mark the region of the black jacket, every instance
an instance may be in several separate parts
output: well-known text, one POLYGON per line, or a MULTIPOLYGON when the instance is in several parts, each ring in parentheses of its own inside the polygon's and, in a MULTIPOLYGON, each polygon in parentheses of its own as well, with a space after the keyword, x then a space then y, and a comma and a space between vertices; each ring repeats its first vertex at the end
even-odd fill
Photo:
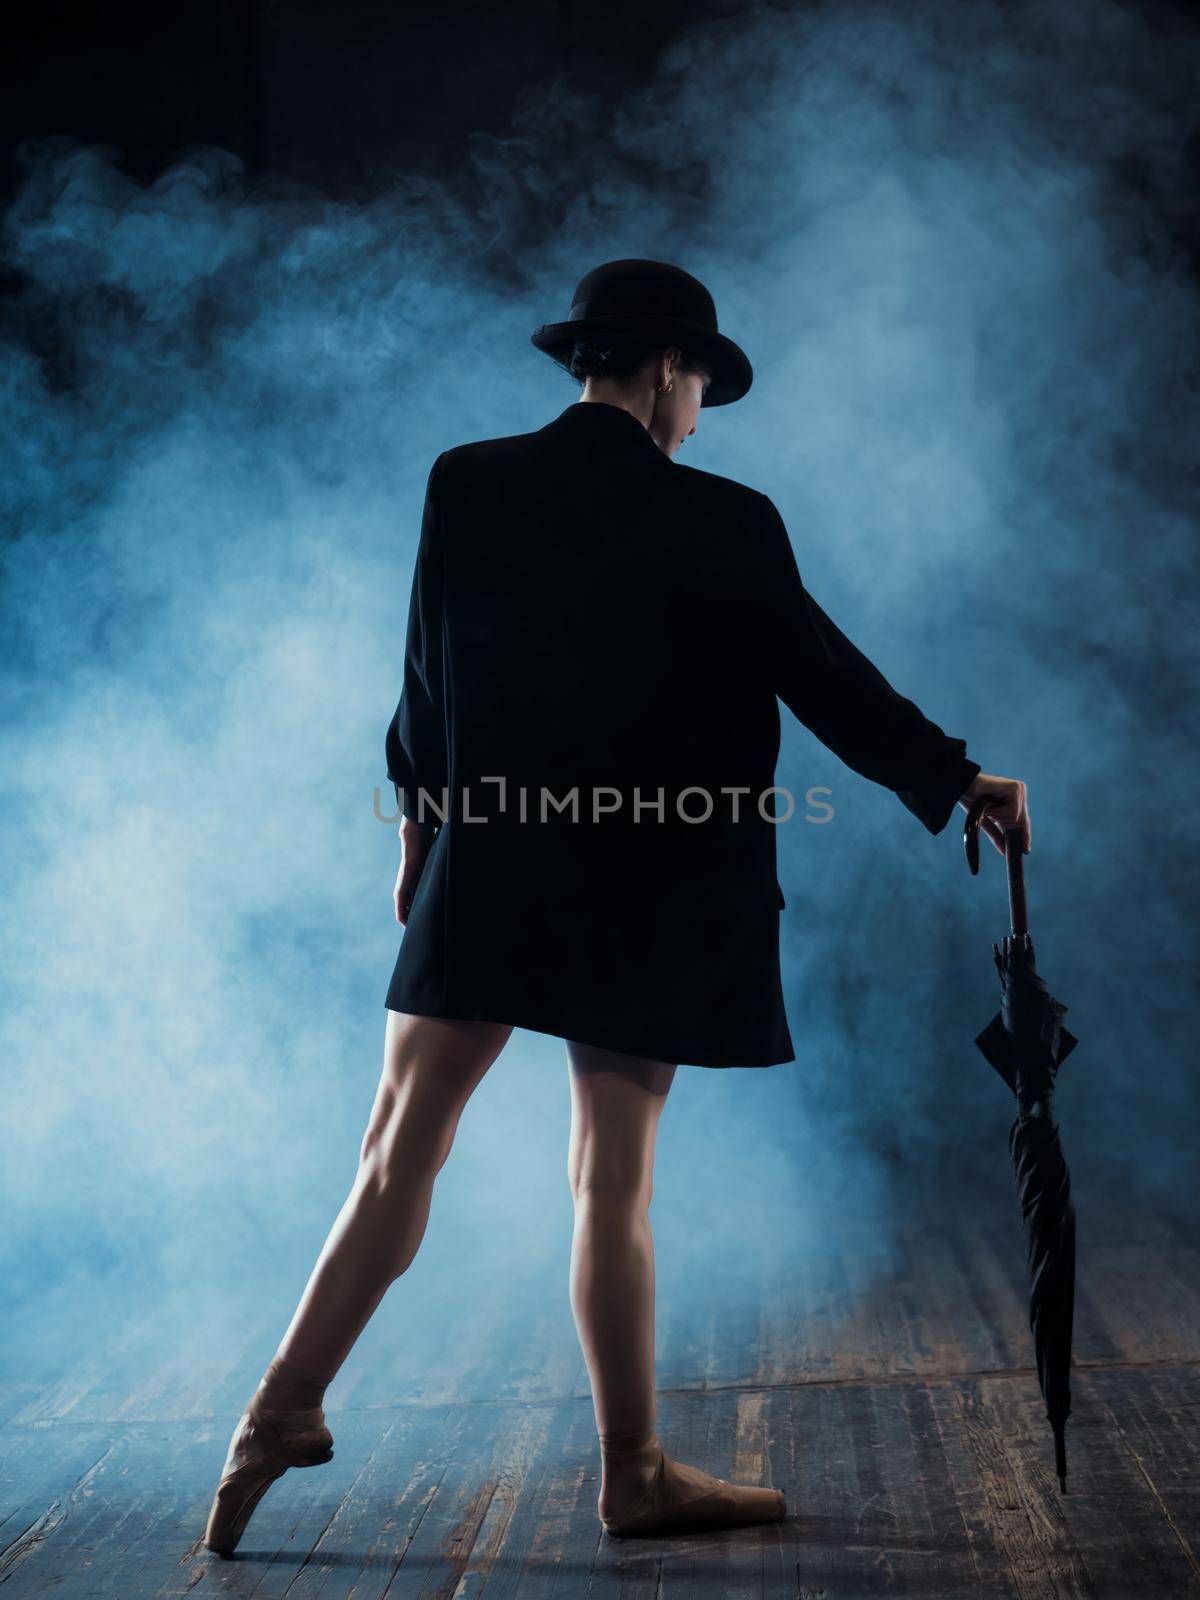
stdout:
POLYGON ((768 497, 735 481, 672 461, 631 413, 600 402, 575 402, 538 431, 458 446, 437 457, 429 476, 408 618, 402 694, 386 736, 387 771, 406 814, 437 823, 385 1001, 393 1009, 439 1016, 488 1018, 657 1059, 712 1067, 769 1065, 794 1059, 780 985, 775 832, 787 801, 771 793, 779 744, 779 699, 852 769, 895 792, 931 833, 939 833, 980 765, 881 675, 805 591, 784 522, 768 497))

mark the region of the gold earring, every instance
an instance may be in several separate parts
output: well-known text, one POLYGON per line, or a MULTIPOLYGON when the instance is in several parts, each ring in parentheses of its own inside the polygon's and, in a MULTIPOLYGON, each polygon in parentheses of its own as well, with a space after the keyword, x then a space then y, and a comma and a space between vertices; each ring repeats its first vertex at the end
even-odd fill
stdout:
POLYGON ((657 386, 656 392, 663 393, 670 393, 673 387, 673 380, 669 380, 665 387, 662 385, 657 386))

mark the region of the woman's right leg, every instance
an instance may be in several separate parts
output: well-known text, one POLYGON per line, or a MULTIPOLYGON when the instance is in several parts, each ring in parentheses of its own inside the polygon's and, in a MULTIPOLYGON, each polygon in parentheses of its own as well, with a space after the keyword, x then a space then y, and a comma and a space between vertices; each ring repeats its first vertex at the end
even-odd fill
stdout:
POLYGON ((603 1470, 597 1511, 611 1534, 642 1536, 711 1530, 779 1520, 787 1513, 783 1495, 773 1488, 736 1485, 666 1456, 657 1435, 654 1371, 655 1276, 653 1240, 649 1217, 657 1127, 677 1066, 567 1041, 572 1104, 568 1172, 575 1212, 569 1295, 590 1378, 603 1470))
POLYGON ((570 1271, 570 1297, 579 1337, 589 1371, 597 1429, 601 1434, 633 1432, 653 1424, 655 1417, 654 1352, 654 1249, 649 1217, 657 1127, 676 1068, 673 1064, 636 1058, 567 1040, 572 1110, 567 1172, 575 1211, 570 1271))

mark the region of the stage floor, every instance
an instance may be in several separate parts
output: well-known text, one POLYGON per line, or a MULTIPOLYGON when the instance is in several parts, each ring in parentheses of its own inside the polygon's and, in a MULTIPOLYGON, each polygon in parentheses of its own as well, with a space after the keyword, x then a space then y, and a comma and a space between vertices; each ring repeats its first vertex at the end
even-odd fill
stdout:
POLYGON ((591 1404, 559 1259, 546 1263, 544 1283, 471 1295, 451 1337, 387 1351, 357 1348, 327 1399, 336 1456, 323 1467, 289 1472, 264 1498, 233 1561, 210 1555, 199 1541, 230 1431, 281 1330, 277 1321, 245 1324, 238 1348, 206 1326, 202 1297, 185 1345, 151 1321, 97 1329, 95 1346, 50 1384, 9 1373, 0 1394, 0 1593, 91 1600, 214 1594, 332 1600, 414 1597, 770 1597, 949 1596, 1182 1596, 1200 1593, 1200 1255, 1194 1230, 1180 1220, 1132 1214, 1100 1218, 1080 1208, 1067 1496, 1059 1495, 1026 1321, 1023 1246, 1018 1215, 899 1225, 899 1248, 875 1249, 871 1228, 845 1224, 834 1251, 785 1261, 739 1252, 737 1293, 723 1303, 708 1263, 703 1295, 685 1294, 686 1275, 659 1272, 659 1428, 670 1453, 725 1477, 783 1487, 790 1507, 785 1523, 702 1537, 616 1542, 597 1521, 598 1457, 591 1404), (140 1381, 113 1385, 111 1371, 140 1371, 140 1381))

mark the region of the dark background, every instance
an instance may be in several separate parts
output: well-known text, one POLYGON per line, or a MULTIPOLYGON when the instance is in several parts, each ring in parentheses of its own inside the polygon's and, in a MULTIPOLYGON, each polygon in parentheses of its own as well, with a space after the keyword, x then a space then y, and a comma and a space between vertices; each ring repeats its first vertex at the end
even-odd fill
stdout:
MULTIPOLYGON (((336 7, 313 0, 182 0, 105 5, 48 1, 9 13, 0 102, 6 193, 19 181, 21 140, 61 135, 111 146, 128 172, 149 178, 194 144, 217 144, 239 155, 251 176, 269 173, 350 197, 373 191, 397 168, 449 176, 473 136, 503 137, 524 85, 558 73, 603 103, 652 78, 660 49, 680 30, 709 16, 737 14, 740 0, 605 0, 526 0, 521 4, 361 1, 336 7)), ((1129 8, 1156 23, 1168 52, 1172 36, 1200 35, 1200 5, 1179 0, 1141 0, 1129 8)), ((1200 233, 1194 207, 1181 207, 1175 194, 1169 226, 1200 271, 1200 233)), ((1193 196, 1200 191, 1200 121, 1187 137, 1193 196)), ((1137 190, 1150 180, 1133 164, 1115 178, 1137 190)), ((758 10, 796 9, 771 3, 758 10)))
POLYGON ((650 76, 661 45, 692 18, 738 10, 736 0, 699 7, 694 0, 617 0, 601 8, 581 0, 537 0, 519 5, 362 0, 337 7, 311 0, 183 0, 170 4, 66 4, 49 2, 12 18, 0 110, 7 182, 12 185, 12 151, 22 136, 66 134, 119 147, 129 170, 148 177, 193 143, 216 143, 238 154, 252 173, 271 171, 344 194, 372 184, 396 165, 442 173, 474 132, 503 133, 523 84, 562 70, 582 89, 615 93, 650 76))

